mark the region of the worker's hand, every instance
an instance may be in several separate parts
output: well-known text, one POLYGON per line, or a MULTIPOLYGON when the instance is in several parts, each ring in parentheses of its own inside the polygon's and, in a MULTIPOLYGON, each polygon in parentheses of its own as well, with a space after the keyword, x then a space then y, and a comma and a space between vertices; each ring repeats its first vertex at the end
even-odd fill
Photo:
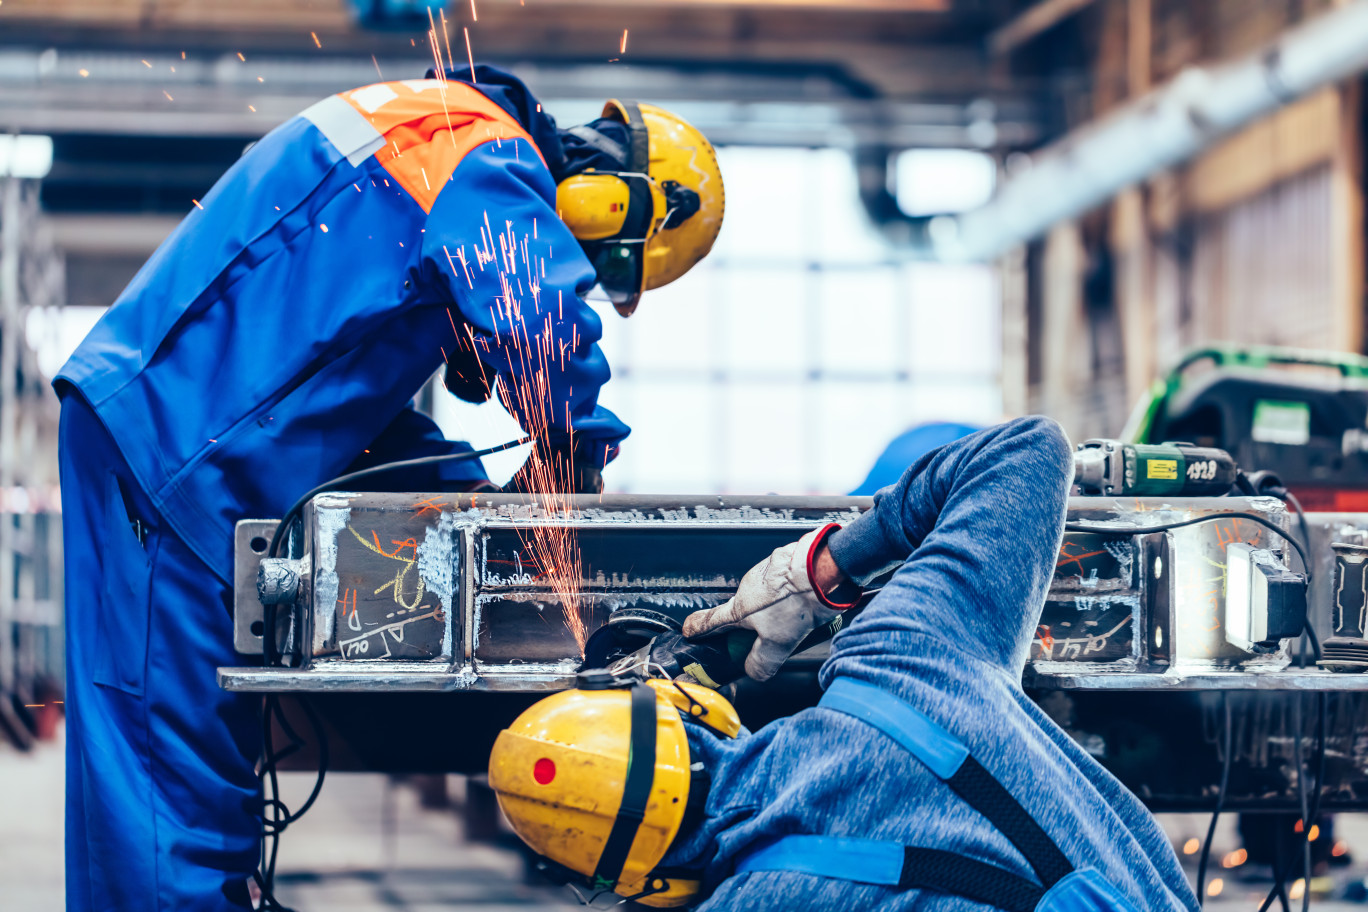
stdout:
POLYGON ((757 637, 744 664, 746 675, 758 681, 767 680, 773 676, 805 637, 820 626, 829 622, 848 605, 822 598, 814 588, 814 576, 824 592, 834 592, 845 580, 825 549, 825 537, 836 529, 834 524, 806 534, 796 542, 778 548, 766 559, 745 574, 734 597, 716 608, 695 611, 685 619, 683 630, 686 637, 697 638, 737 628, 750 629, 757 637))

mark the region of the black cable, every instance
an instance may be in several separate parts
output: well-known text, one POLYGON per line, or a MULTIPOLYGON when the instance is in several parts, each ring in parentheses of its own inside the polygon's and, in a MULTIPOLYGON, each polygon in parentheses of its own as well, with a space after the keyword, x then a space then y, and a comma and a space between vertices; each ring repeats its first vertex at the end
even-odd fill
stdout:
POLYGON ((1223 751, 1221 775, 1217 796, 1217 802, 1211 817, 1199 861, 1197 880, 1197 891, 1200 906, 1205 904, 1205 880, 1214 834, 1227 797, 1228 783, 1233 754, 1232 715, 1228 692, 1222 692, 1221 697, 1223 714, 1222 747, 1223 751))
MULTIPOLYGON (((1311 833, 1318 820, 1324 780, 1325 740, 1327 717, 1327 694, 1323 691, 1316 694, 1317 715, 1314 758, 1309 771, 1304 763, 1301 704, 1301 693, 1294 694, 1293 713, 1293 737, 1299 804, 1302 826, 1299 842, 1303 873, 1302 911, 1307 912, 1310 902, 1312 868, 1311 855, 1312 842, 1311 833)), ((1297 549, 1306 571, 1308 590, 1312 579, 1312 569, 1305 559, 1311 545, 1310 527, 1303 508, 1296 496, 1281 486, 1267 491, 1291 507, 1296 516, 1305 550, 1297 549)), ((1262 912, 1277 898, 1285 911, 1289 904, 1285 884, 1286 873, 1293 865, 1276 863, 1282 852, 1275 852, 1274 884, 1260 908, 1262 912)), ((1306 665, 1306 646, 1310 645, 1315 660, 1319 662, 1323 655, 1320 641, 1309 619, 1309 604, 1303 620, 1303 636, 1298 645, 1298 666, 1304 669, 1306 665)))
POLYGON ((279 789, 277 765, 282 756, 287 756, 296 749, 296 745, 289 745, 283 754, 277 755, 274 748, 272 721, 277 712, 278 700, 277 695, 269 694, 264 701, 262 718, 263 764, 260 774, 263 780, 262 843, 263 857, 261 867, 253 876, 261 892, 260 912, 292 912, 276 899, 273 894, 278 845, 279 823, 284 805, 279 799, 279 789), (270 786, 270 797, 265 796, 265 785, 268 781, 270 786), (265 848, 270 838, 270 849, 265 848))
POLYGON ((1166 531, 1207 522, 1213 522, 1236 518, 1246 519, 1269 529, 1293 547, 1301 560, 1309 588, 1312 571, 1312 566, 1308 559, 1306 550, 1296 538, 1263 515, 1245 511, 1231 511, 1194 517, 1184 520, 1139 527, 1108 525, 1097 523, 1065 523, 1065 531, 1086 533, 1120 535, 1128 536, 1166 531))
MULTIPOLYGON (((1322 691, 1316 695, 1316 709, 1317 715, 1313 770, 1309 775, 1305 775, 1302 760, 1300 712, 1302 693, 1295 694, 1297 715, 1295 746, 1298 768, 1299 797, 1303 816, 1303 876, 1304 885, 1302 909, 1307 912, 1310 903, 1312 868, 1311 856, 1312 842, 1311 833, 1318 819, 1323 786, 1327 705, 1327 694, 1322 691), (1306 782, 1310 780, 1312 797, 1308 808, 1306 782)), ((1309 552, 1311 545, 1311 533, 1304 509, 1295 495, 1284 488, 1274 492, 1292 508, 1297 517, 1304 544, 1309 552)), ((1321 644, 1308 618, 1305 628, 1306 636, 1299 645, 1299 661, 1302 668, 1306 668, 1306 645, 1309 640, 1318 662, 1322 656, 1321 644)), ((1308 590, 1310 585, 1310 575, 1308 570, 1308 590)))
POLYGON ((1309 809, 1306 769, 1303 762, 1302 703, 1302 693, 1293 694, 1292 713, 1294 755, 1297 768, 1298 801, 1301 815, 1302 829, 1299 840, 1301 849, 1303 876, 1303 885, 1302 908, 1304 912, 1309 908, 1311 871, 1311 832, 1314 824, 1308 813, 1309 809))
MULTIPOLYGON (((280 710, 278 697, 273 694, 265 698, 262 719, 263 763, 260 773, 263 781, 262 841, 263 861, 261 870, 252 873, 262 895, 261 912, 292 912, 275 898, 273 892, 280 836, 288 826, 300 819, 314 804, 321 792, 329 763, 329 745, 319 716, 307 698, 301 698, 300 703, 313 731, 319 761, 316 779, 310 794, 298 811, 291 813, 280 797, 277 764, 301 748, 304 744, 280 710), (274 718, 292 741, 279 753, 275 752, 272 723, 274 718), (269 798, 264 795, 267 782, 270 788, 269 798), (270 848, 267 853, 266 844, 269 838, 270 848)), ((309 490, 288 509, 277 526, 267 551, 269 557, 278 557, 281 543, 306 504, 316 496, 332 488, 377 474, 424 465, 475 459, 519 446, 532 441, 530 436, 480 450, 424 457, 381 464, 333 478, 309 490)), ((267 665, 274 665, 279 657, 275 647, 275 605, 269 605, 265 610, 264 651, 267 665)))
POLYGON ((314 743, 318 751, 318 771, 314 785, 308 797, 298 811, 292 813, 280 798, 278 771, 279 763, 301 749, 305 742, 298 735, 280 709, 278 697, 273 694, 266 697, 262 716, 264 760, 260 775, 270 787, 269 798, 264 793, 262 836, 263 862, 260 870, 252 874, 262 894, 261 912, 293 912, 275 898, 273 891, 280 836, 288 826, 300 819, 313 805, 321 793, 330 760, 329 747, 319 714, 306 697, 299 701, 313 731, 314 743), (272 724, 274 718, 291 741, 280 753, 275 751, 272 724))
POLYGON ((530 435, 516 440, 476 451, 430 456, 381 464, 333 478, 311 489, 302 496, 286 511, 274 534, 267 553, 271 557, 278 557, 280 543, 289 527, 307 502, 317 495, 337 486, 385 472, 444 462, 454 462, 479 458, 523 445, 534 441, 530 435))
MULTIPOLYGON (((1305 544, 1264 516, 1246 511, 1231 511, 1139 528, 1128 528, 1085 523, 1065 523, 1065 531, 1125 535, 1146 534, 1232 518, 1243 518, 1262 526, 1275 533, 1296 551, 1301 562, 1309 591, 1314 570, 1308 556, 1310 544, 1309 526, 1300 504, 1293 495, 1282 489, 1281 493, 1297 515, 1305 544)), ((1310 875, 1310 830, 1309 809, 1303 804, 1303 842, 1304 880, 1303 910, 1309 909, 1310 875)), ((1324 702, 1317 707, 1322 714, 1317 726, 1322 735, 1317 744, 1317 774, 1311 808, 1319 809, 1324 760, 1324 702)), ((1308 603, 1302 618, 1302 630, 1318 663, 1322 657, 1321 645, 1311 622, 1308 603)), ((1278 865, 1274 885, 1259 912, 1264 912, 1281 893, 1284 908, 1288 902, 1282 887, 1283 869, 1278 865)), ((1204 879, 1210 839, 1214 831, 1216 814, 1208 831, 1208 846, 1204 847, 1203 858, 1199 867, 1199 903, 1204 902, 1204 879)), ((1298 727, 1294 736, 1299 788, 1304 792, 1306 785, 1301 756, 1301 733, 1298 727)), ((1218 793, 1218 812, 1224 803, 1227 780, 1224 774, 1222 786, 1218 793)), ((1281 854, 1275 851, 1275 859, 1281 854)))
POLYGON ((1257 912, 1267 912, 1276 898, 1279 902, 1283 912, 1290 912, 1289 901, 1285 885, 1285 871, 1278 861, 1282 855, 1281 848, 1286 841, 1284 831, 1275 827, 1274 834, 1274 847, 1272 867, 1273 885, 1257 912))
MULTIPOLYGON (((438 455, 385 463, 333 478, 318 485, 306 492, 285 512, 276 528, 266 553, 271 558, 279 557, 281 543, 288 538, 289 531, 305 505, 317 495, 331 489, 366 477, 391 471, 438 463, 463 461, 483 457, 531 442, 533 438, 529 436, 477 451, 438 455)), ((263 619, 263 653, 265 665, 270 666, 278 664, 281 657, 276 644, 276 606, 268 604, 265 608, 263 619)))

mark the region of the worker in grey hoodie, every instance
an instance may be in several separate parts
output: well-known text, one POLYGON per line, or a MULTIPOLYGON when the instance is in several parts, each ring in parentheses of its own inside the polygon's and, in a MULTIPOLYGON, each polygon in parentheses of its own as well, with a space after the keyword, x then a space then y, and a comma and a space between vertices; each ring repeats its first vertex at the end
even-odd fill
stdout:
POLYGON ((1198 903, 1164 834, 1142 804, 1042 712, 1022 691, 1020 681, 1061 543, 1072 464, 1068 440, 1052 420, 1029 417, 973 434, 929 452, 874 498, 874 507, 844 528, 829 525, 779 549, 744 576, 734 599, 688 617, 684 633, 697 638, 742 626, 757 634, 745 671, 756 680, 770 677, 808 634, 856 602, 871 579, 902 565, 862 612, 835 637, 819 676, 825 693, 819 705, 747 734, 712 691, 668 681, 609 683, 583 676, 582 690, 558 694, 533 707, 499 737, 491 763, 491 781, 516 831, 540 853, 588 878, 586 883, 660 906, 697 904, 703 909, 866 909, 1040 912, 1197 909, 1198 903))

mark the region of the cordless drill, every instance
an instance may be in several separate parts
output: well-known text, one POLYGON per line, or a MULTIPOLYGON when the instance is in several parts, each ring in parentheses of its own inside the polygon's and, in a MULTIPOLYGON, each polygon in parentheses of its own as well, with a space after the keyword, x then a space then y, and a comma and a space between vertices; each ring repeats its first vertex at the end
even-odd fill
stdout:
POLYGON ((1074 453, 1074 483, 1083 495, 1184 496, 1220 496, 1228 493, 1236 482, 1239 471, 1234 459, 1224 450, 1178 442, 1167 442, 1154 445, 1126 443, 1115 439, 1094 438, 1083 442, 1074 453))

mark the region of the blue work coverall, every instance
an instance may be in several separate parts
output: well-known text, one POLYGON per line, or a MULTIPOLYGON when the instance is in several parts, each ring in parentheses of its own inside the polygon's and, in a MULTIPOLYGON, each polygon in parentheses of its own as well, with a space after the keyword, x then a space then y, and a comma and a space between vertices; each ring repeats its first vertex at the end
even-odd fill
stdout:
MULTIPOLYGON (((555 209, 556 166, 565 164, 554 126, 516 80, 505 78, 486 93, 459 81, 426 79, 372 85, 325 99, 256 142, 191 211, 88 336, 54 382, 62 399, 61 470, 65 532, 68 673, 67 894, 69 910, 204 910, 248 906, 247 880, 257 864, 261 798, 253 767, 259 751, 256 698, 217 689, 215 668, 244 662, 231 648, 232 532, 239 518, 278 516, 311 486, 371 463, 469 449, 448 441, 409 401, 446 358, 464 344, 467 368, 498 377, 513 416, 554 441, 574 436, 601 467, 628 429, 596 401, 610 371, 598 347, 600 319, 583 301, 596 275, 555 209)), ((477 463, 464 462, 386 482, 427 491, 485 477, 477 463)))
MULTIPOLYGON (((1022 805, 1077 869, 1093 869, 1137 910, 1196 910, 1197 902, 1165 835, 1144 806, 1029 699, 1019 685, 1059 551, 1072 465, 1068 441, 1049 419, 1027 418, 979 432, 931 451, 915 462, 898 483, 877 493, 874 508, 829 538, 830 554, 846 575, 863 584, 906 560, 878 595, 835 639, 819 677, 824 690, 840 679, 871 686, 915 708, 965 745, 973 757, 1022 805)), ((862 719, 819 705, 734 740, 721 740, 699 725, 687 724, 693 761, 703 761, 712 781, 702 822, 678 839, 661 866, 701 869, 711 895, 699 910, 881 909, 980 912, 988 907, 969 899, 926 890, 896 888, 785 870, 758 870, 732 875, 739 860, 787 835, 813 835, 868 839, 937 849, 995 865, 1029 880, 1035 877, 1024 856, 986 819, 908 751, 862 719)))

